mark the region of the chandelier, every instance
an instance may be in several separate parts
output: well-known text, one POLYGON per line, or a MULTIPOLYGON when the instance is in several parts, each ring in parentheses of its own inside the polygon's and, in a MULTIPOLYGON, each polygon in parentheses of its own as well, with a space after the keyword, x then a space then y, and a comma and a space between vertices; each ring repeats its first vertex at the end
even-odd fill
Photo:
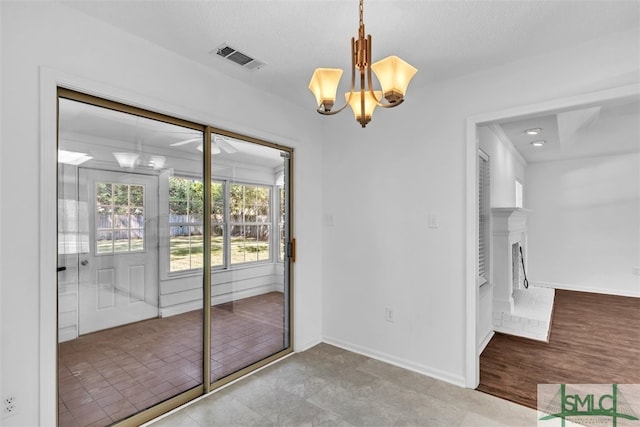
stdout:
POLYGON ((359 23, 358 38, 351 38, 351 56, 352 62, 350 91, 345 94, 345 104, 337 110, 332 110, 335 102, 337 89, 343 70, 336 68, 317 68, 313 73, 309 86, 317 101, 317 112, 324 115, 334 115, 345 109, 347 105, 352 109, 356 120, 364 128, 371 120, 374 109, 378 106, 386 108, 396 107, 403 102, 406 89, 417 69, 396 56, 390 56, 375 63, 371 64, 372 40, 371 34, 365 37, 365 28, 363 20, 363 0, 359 1, 359 23), (372 77, 372 69, 380 83, 382 90, 373 90, 372 77), (359 90, 355 89, 356 67, 359 74, 359 90), (382 103, 382 96, 387 102, 382 103))

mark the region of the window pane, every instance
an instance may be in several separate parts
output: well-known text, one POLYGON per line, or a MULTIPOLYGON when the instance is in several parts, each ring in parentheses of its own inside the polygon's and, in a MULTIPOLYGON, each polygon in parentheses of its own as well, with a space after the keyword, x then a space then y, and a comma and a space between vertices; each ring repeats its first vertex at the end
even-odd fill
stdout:
POLYGON ((171 201, 169 204, 169 214, 175 216, 175 218, 170 218, 170 222, 188 222, 188 216, 187 218, 188 213, 187 202, 185 201, 171 201))
POLYGON ((267 225, 261 225, 257 227, 258 229, 257 241, 258 253, 258 260, 261 261, 270 259, 269 243, 270 239, 270 227, 267 225))
POLYGON ((144 229, 130 229, 130 251, 139 251, 144 250, 144 229))
POLYGON ((118 229, 125 228, 129 228, 129 209, 125 207, 115 207, 114 228, 118 229))
POLYGON ((144 227, 144 208, 137 207, 139 208, 135 208, 131 209, 130 224, 130 228, 140 228, 144 227))
POLYGON ((144 203, 143 204, 144 198, 144 187, 142 186, 132 185, 130 188, 130 205, 133 206, 142 207, 144 203))
POLYGON ((129 230, 117 230, 113 233, 114 237, 114 252, 129 252, 129 230))
POLYGON ((110 206, 97 206, 96 223, 96 229, 109 229, 113 228, 113 224, 112 220, 113 210, 110 206))
POLYGON ((96 251, 98 254, 105 253, 113 253, 113 240, 111 231, 97 231, 96 236, 96 247, 97 245, 96 251))
POLYGON ((203 264, 203 242, 202 227, 190 227, 190 254, 191 262, 190 269, 202 268, 203 264))
POLYGON ((223 223, 224 221, 224 183, 217 181, 212 181, 211 202, 212 208, 212 222, 223 223))
POLYGON ((116 206, 128 206, 129 204, 128 192, 129 186, 125 184, 113 184, 113 204, 116 206))
POLYGON ((189 227, 183 226, 170 227, 170 271, 190 270, 190 244, 189 227))
POLYGON ((220 266, 224 265, 224 250, 223 231, 223 227, 219 225, 212 225, 211 248, 211 266, 220 266))
POLYGON ((96 197, 98 205, 112 205, 112 184, 106 183, 97 183, 96 188, 96 197))
POLYGON ((244 263, 245 261, 245 245, 244 230, 244 226, 236 225, 231 226, 231 264, 244 263))

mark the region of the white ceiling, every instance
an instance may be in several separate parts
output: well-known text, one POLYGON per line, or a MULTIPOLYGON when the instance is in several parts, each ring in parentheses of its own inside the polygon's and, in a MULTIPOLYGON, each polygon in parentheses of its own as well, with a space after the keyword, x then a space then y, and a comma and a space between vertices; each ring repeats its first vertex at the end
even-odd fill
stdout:
MULTIPOLYGON (((60 145, 63 150, 83 153, 103 162, 116 163, 112 152, 131 152, 147 155, 160 155, 168 157, 167 167, 172 167, 173 159, 185 159, 200 160, 202 155, 198 148, 202 144, 203 132, 159 121, 61 98, 59 105, 59 123, 60 145)), ((279 150, 225 136, 220 136, 236 150, 227 152, 222 146, 214 156, 214 164, 240 165, 275 169, 282 168, 283 161, 279 150)), ((214 134, 213 141, 220 137, 214 134)))
MULTIPOLYGON (((315 67, 336 67, 347 68, 350 64, 350 38, 356 35, 358 20, 358 4, 356 0, 297 0, 293 1, 245 0, 172 1, 153 0, 149 1, 63 1, 67 5, 248 84, 289 100, 301 106, 312 108, 315 101, 306 86, 315 67), (269 65, 252 73, 209 53, 224 42, 269 65)), ((411 85, 417 86, 474 72, 577 43, 640 25, 640 1, 541 1, 450 1, 366 0, 364 6, 364 20, 367 32, 373 36, 373 61, 395 53, 419 69, 411 85)))
POLYGON ((640 103, 636 97, 587 106, 566 111, 546 113, 525 118, 508 120, 497 124, 503 132, 528 163, 541 162, 618 154, 635 153, 640 152, 640 103), (535 136, 529 135, 524 131, 534 128, 542 128, 540 134, 535 136), (547 142, 541 147, 533 147, 530 142, 543 139, 547 142))

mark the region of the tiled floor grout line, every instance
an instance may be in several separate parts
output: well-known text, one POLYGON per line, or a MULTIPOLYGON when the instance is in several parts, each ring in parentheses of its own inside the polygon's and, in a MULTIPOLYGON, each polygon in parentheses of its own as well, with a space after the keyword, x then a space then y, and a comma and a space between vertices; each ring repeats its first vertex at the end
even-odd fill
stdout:
MULTIPOLYGON (((149 320, 90 334, 73 341, 61 343, 59 347, 59 400, 60 426, 108 425, 196 386, 201 383, 202 353, 195 350, 201 346, 201 310, 167 318, 149 320), (192 343, 200 339, 200 345, 192 343)), ((249 298, 225 305, 234 311, 212 307, 212 335, 223 330, 222 351, 213 352, 211 357, 213 380, 223 377, 282 349, 283 327, 274 327, 283 317, 283 293, 272 293, 249 298), (269 310, 262 309, 265 304, 269 310)), ((220 350, 213 344, 214 350, 220 350)))

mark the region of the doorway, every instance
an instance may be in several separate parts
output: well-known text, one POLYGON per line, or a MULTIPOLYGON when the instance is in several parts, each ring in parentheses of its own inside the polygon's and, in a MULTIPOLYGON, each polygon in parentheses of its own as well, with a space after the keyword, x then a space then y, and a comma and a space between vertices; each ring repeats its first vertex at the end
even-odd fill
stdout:
MULTIPOLYGON (((517 119, 524 119, 549 113, 567 111, 578 108, 589 108, 605 103, 627 102, 629 100, 637 100, 638 90, 636 86, 630 85, 566 98, 558 99, 538 104, 531 105, 469 117, 467 123, 466 170, 467 168, 466 197, 466 306, 468 315, 466 321, 466 386, 470 388, 477 388, 480 378, 480 355, 482 347, 478 326, 483 315, 480 308, 480 290, 477 284, 478 258, 478 250, 477 243, 478 239, 477 222, 478 196, 477 165, 478 135, 478 127, 495 123, 513 121, 517 119)), ((534 275, 527 268, 527 274, 534 275)), ((526 197, 527 188, 524 192, 526 197)))
POLYGON ((88 244, 89 252, 80 257, 78 296, 78 327, 80 335, 152 318, 158 317, 158 281, 157 222, 145 225, 145 217, 157 218, 158 201, 157 177, 152 176, 79 168, 79 180, 78 204, 87 206, 87 215, 79 220, 88 221, 88 244))
POLYGON ((63 89, 58 90, 58 283, 57 302, 58 426, 137 425, 291 352, 291 265, 292 259, 290 174, 293 149, 200 124, 193 123, 63 89))

